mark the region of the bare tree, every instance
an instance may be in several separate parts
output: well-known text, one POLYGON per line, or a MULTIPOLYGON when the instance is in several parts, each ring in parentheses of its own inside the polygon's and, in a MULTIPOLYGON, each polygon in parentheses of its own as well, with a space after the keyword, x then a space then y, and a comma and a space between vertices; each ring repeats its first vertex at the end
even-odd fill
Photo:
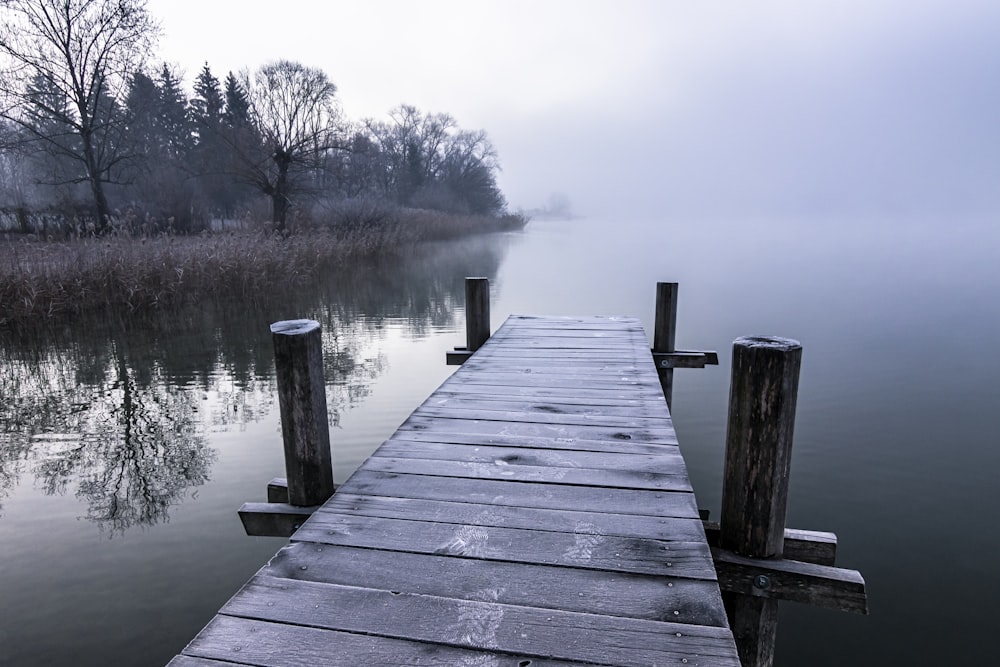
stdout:
POLYGON ((259 136, 262 152, 242 151, 242 160, 252 183, 272 199, 272 221, 278 230, 284 231, 293 195, 313 190, 321 178, 323 158, 331 150, 337 148, 339 112, 334 99, 336 87, 322 70, 289 61, 281 60, 260 67, 252 76, 244 72, 242 84, 247 93, 251 122, 259 136))
POLYGON ((145 0, 2 0, 3 23, 0 29, 0 115, 23 127, 35 141, 51 152, 76 162, 80 166, 74 180, 88 183, 93 198, 97 231, 108 230, 111 211, 105 191, 105 183, 114 182, 116 170, 128 156, 120 136, 125 120, 122 102, 130 73, 139 70, 160 30, 147 11, 145 0), (45 131, 53 124, 60 125, 73 135, 73 140, 45 131), (43 86, 48 95, 37 95, 38 86, 43 86), (51 104, 52 99, 65 100, 66 104, 51 104))
POLYGON ((368 120, 365 125, 369 139, 382 161, 382 193, 402 205, 447 210, 461 213, 498 214, 505 209, 506 203, 496 183, 496 174, 500 169, 497 153, 485 131, 461 130, 452 116, 440 113, 424 113, 410 105, 401 105, 389 112, 390 122, 368 120))

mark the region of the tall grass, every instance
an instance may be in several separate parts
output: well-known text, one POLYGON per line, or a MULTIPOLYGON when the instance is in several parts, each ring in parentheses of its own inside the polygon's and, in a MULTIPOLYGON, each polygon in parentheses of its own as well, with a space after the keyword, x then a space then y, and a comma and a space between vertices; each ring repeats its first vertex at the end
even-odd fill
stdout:
POLYGON ((105 309, 133 313, 215 299, 232 300, 251 304, 278 291, 308 284, 326 269, 368 256, 400 252, 424 240, 453 238, 471 233, 523 227, 525 220, 461 216, 416 210, 394 210, 359 205, 331 214, 323 224, 301 222, 290 235, 278 235, 262 230, 186 236, 129 237, 125 235, 54 242, 23 238, 0 243, 0 327, 12 327, 34 320, 66 316, 105 309))

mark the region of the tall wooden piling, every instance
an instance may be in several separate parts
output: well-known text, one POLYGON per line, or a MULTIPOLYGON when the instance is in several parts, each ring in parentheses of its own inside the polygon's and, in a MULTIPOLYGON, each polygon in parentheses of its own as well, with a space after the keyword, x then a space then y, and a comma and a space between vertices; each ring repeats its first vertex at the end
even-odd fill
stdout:
POLYGON ((275 356, 277 384, 284 447, 289 503, 296 506, 313 506, 325 502, 334 492, 332 463, 322 358, 321 331, 319 323, 312 320, 290 320, 277 322, 271 325, 275 356))
POLYGON ((490 313, 489 282, 487 277, 468 277, 465 282, 466 298, 466 316, 467 350, 471 353, 479 349, 490 338, 490 313))
MULTIPOLYGON (((676 322, 677 318, 678 288, 678 283, 657 282, 653 345, 652 349, 653 353, 675 353, 676 322)), ((669 407, 672 407, 672 397, 673 369, 658 367, 658 375, 664 396, 669 407)))
MULTIPOLYGON (((748 558, 779 559, 783 556, 785 521, 793 432, 802 348, 797 341, 782 338, 746 337, 734 341, 719 547, 748 558)), ((754 578, 752 595, 724 593, 727 612, 744 667, 768 667, 773 664, 778 601, 765 596, 772 582, 763 574, 754 578)))

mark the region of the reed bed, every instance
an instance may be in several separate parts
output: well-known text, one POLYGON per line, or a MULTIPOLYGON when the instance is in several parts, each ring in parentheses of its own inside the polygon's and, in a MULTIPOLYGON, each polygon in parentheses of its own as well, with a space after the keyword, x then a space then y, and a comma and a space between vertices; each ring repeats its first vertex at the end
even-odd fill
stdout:
POLYGON ((375 209, 331 216, 327 225, 304 225, 289 235, 277 235, 263 230, 180 236, 135 237, 124 235, 63 241, 22 239, 0 242, 0 327, 8 328, 35 321, 103 310, 130 313, 219 299, 251 305, 270 295, 313 282, 326 270, 368 256, 401 252, 425 240, 436 240, 524 225, 523 219, 476 218, 425 211, 396 211, 391 215, 375 209))

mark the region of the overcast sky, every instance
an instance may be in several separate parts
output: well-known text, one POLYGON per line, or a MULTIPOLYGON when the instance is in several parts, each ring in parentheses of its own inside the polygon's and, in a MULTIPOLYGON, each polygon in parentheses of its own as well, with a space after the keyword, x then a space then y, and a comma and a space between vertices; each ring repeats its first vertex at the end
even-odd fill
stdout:
POLYGON ((503 170, 500 181, 513 207, 542 205, 552 192, 566 193, 580 212, 599 216, 628 208, 647 215, 937 215, 1000 212, 1000 3, 995 0, 756 0, 725 2, 678 0, 553 1, 309 0, 151 0, 149 7, 164 28, 158 58, 182 67, 188 84, 206 60, 217 76, 283 57, 324 69, 337 85, 342 106, 348 118, 380 117, 400 102, 453 115, 464 129, 486 129, 500 153, 503 170))

